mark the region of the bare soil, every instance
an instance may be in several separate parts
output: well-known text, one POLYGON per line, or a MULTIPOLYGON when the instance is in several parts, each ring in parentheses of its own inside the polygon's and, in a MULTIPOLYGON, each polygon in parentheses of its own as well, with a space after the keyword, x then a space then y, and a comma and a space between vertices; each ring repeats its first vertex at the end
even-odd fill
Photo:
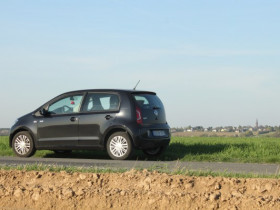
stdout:
POLYGON ((280 181, 277 179, 251 179, 212 177, 192 177, 181 175, 171 175, 154 172, 132 170, 125 173, 107 173, 103 174, 87 173, 47 172, 48 171, 30 172, 14 170, 8 171, 4 170, 0 170, 0 209, 38 209, 42 210, 47 209, 139 209, 247 209, 280 209, 280 181))

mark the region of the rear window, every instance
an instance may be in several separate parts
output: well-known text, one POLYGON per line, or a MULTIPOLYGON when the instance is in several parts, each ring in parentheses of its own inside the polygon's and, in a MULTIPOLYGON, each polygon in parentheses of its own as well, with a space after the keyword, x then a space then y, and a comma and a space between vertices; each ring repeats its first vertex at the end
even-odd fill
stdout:
POLYGON ((161 108, 163 108, 163 105, 161 101, 157 96, 158 95, 148 94, 133 94, 134 99, 135 99, 138 106, 143 109, 161 108))

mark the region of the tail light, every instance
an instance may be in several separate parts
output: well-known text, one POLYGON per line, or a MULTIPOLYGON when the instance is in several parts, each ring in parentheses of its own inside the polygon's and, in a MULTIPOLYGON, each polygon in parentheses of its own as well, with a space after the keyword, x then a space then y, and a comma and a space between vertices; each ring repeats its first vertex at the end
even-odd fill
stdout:
POLYGON ((136 107, 136 120, 138 124, 143 124, 142 115, 140 108, 136 107))

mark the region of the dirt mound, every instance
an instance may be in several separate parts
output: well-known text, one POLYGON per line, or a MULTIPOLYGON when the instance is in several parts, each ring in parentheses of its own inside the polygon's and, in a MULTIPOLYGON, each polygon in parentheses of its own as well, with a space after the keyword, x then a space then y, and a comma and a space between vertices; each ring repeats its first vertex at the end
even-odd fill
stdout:
POLYGON ((191 177, 180 175, 168 175, 155 172, 141 171, 131 171, 124 173, 97 174, 91 173, 42 172, 10 171, 0 170, 0 209, 90 209, 107 209, 111 208, 118 209, 220 209, 280 209, 280 184, 279 180, 273 179, 249 179, 201 177, 191 177))

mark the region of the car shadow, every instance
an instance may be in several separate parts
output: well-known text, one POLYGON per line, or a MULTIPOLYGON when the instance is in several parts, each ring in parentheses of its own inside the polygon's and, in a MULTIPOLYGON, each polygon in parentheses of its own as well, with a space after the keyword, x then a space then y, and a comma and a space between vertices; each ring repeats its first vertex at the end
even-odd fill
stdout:
MULTIPOLYGON (((187 145, 180 143, 173 143, 169 145, 169 146, 163 154, 157 157, 149 157, 140 150, 136 150, 131 160, 141 160, 164 161, 171 161, 183 159, 186 155, 195 155, 212 154, 221 152, 230 146, 227 144, 217 144, 213 145, 201 144, 195 144, 187 145)), ((77 150, 70 153, 63 154, 58 154, 51 151, 44 155, 43 157, 48 158, 58 158, 93 159, 110 159, 106 151, 100 150, 77 150)), ((242 147, 246 146, 242 144, 240 145, 235 145, 235 146, 244 148, 242 147)))
POLYGON ((46 154, 42 156, 45 158, 63 158, 80 159, 110 159, 110 158, 106 152, 107 151, 99 150, 74 150, 70 153, 56 153, 52 151, 51 151, 46 154))
POLYGON ((158 157, 148 157, 144 154, 143 153, 138 155, 138 159, 141 160, 150 160, 169 161, 180 160, 184 158, 185 156, 192 155, 212 154, 221 152, 229 147, 228 145, 224 144, 209 145, 203 144, 197 144, 187 145, 180 143, 172 143, 174 144, 170 144, 170 145, 162 155, 158 157))

